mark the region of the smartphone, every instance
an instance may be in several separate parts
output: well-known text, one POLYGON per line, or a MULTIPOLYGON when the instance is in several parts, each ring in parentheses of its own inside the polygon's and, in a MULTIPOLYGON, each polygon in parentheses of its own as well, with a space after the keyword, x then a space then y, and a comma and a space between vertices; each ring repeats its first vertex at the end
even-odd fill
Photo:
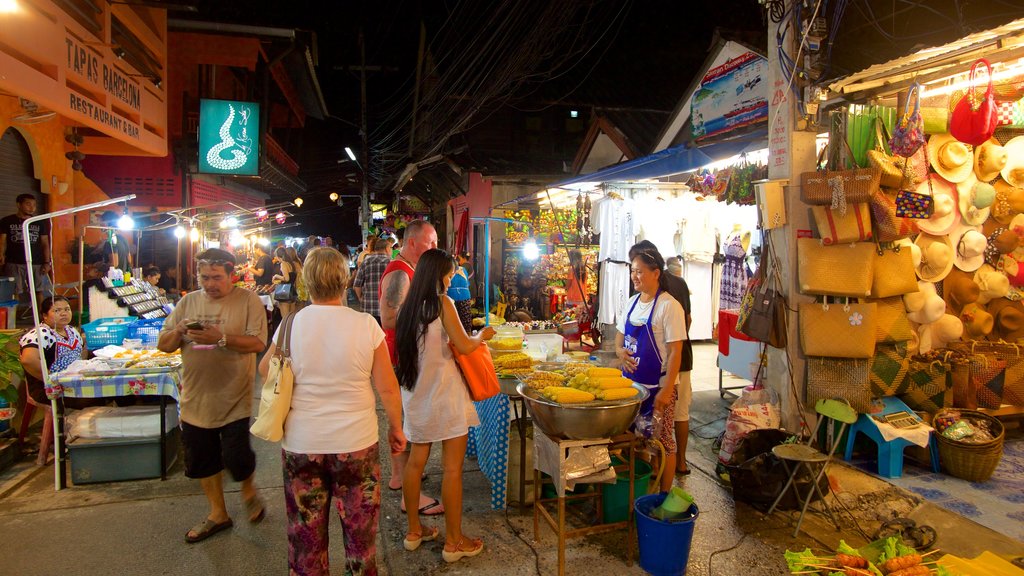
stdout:
POLYGON ((187 328, 191 330, 201 330, 205 327, 203 323, 198 321, 191 321, 186 324, 187 328))

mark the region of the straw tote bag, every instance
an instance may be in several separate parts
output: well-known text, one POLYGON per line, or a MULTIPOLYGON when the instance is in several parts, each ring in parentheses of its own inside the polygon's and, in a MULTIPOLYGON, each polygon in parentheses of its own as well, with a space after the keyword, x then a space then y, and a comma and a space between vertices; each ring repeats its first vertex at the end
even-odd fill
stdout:
POLYGON ((799 325, 802 348, 805 355, 823 357, 869 359, 875 355, 877 338, 875 320, 877 306, 873 303, 802 303, 799 307, 799 325))
POLYGON ((811 295, 826 295, 862 298, 870 295, 873 281, 873 269, 876 247, 874 243, 863 242, 833 246, 823 246, 818 239, 801 238, 797 240, 798 258, 798 271, 801 293, 811 295))
POLYGON ((806 399, 809 406, 823 399, 842 399, 847 401, 856 412, 869 413, 872 409, 872 399, 869 380, 870 360, 864 359, 812 358, 807 361, 807 378, 806 399))
POLYGON ((874 357, 871 362, 870 387, 872 395, 876 397, 893 396, 907 392, 906 378, 910 365, 908 348, 905 342, 896 344, 879 344, 874 357))
POLYGON ((827 206, 812 206, 812 211, 818 231, 822 241, 825 246, 862 241, 870 241, 872 237, 872 229, 869 203, 857 203, 855 204, 847 204, 845 212, 833 209, 827 206))
POLYGON ((289 413, 294 381, 290 355, 290 335, 296 313, 292 313, 282 323, 277 339, 275 352, 270 362, 270 366, 262 389, 258 414, 250 429, 251 434, 261 439, 272 442, 278 442, 283 438, 284 424, 289 413))
POLYGON ((876 341, 880 343, 896 343, 907 342, 913 338, 913 330, 901 296, 892 297, 866 301, 876 304, 876 341))
POLYGON ((871 203, 873 226, 873 236, 877 242, 891 242, 915 235, 919 232, 918 224, 912 219, 896 216, 896 204, 895 195, 887 193, 883 190, 872 198, 871 203))
POLYGON ((926 362, 912 361, 910 370, 907 376, 908 390, 899 396, 911 409, 934 413, 943 408, 953 406, 953 392, 948 379, 949 366, 939 361, 926 362))
POLYGON ((873 278, 871 293, 871 298, 885 298, 918 292, 917 278, 910 249, 902 250, 899 246, 883 248, 880 244, 877 249, 873 265, 873 278))

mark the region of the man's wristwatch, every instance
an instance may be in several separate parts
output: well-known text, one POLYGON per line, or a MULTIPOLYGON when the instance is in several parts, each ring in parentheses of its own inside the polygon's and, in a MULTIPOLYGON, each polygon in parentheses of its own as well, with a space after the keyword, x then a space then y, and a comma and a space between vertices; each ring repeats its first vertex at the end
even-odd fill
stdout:
POLYGON ((222 337, 219 339, 217 343, 218 347, 222 348, 226 348, 227 346, 227 338, 228 338, 226 334, 222 334, 222 337))

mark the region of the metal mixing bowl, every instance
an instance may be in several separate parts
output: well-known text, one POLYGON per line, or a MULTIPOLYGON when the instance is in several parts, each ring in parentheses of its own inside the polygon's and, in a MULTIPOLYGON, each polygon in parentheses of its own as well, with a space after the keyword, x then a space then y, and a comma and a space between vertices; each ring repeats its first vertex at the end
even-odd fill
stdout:
POLYGON ((517 392, 523 397, 536 426, 550 437, 574 440, 603 439, 611 437, 625 432, 635 419, 641 404, 649 395, 648 391, 642 387, 634 384, 633 388, 639 391, 638 396, 634 399, 601 403, 574 405, 562 405, 541 397, 538 392, 532 389, 525 383, 520 383, 517 387, 517 392))

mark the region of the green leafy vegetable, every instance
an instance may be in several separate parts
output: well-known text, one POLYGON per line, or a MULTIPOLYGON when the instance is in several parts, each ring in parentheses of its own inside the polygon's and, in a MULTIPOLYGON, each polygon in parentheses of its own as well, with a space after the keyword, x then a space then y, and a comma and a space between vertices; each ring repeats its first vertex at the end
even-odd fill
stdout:
POLYGON ((806 548, 803 552, 794 552, 788 550, 783 554, 790 572, 801 572, 815 569, 815 566, 819 565, 817 558, 812 552, 810 548, 806 548))
POLYGON ((856 549, 848 545, 844 540, 840 540, 839 544, 836 550, 837 553, 840 553, 855 556, 862 557, 862 554, 856 549))
POLYGON ((882 564, 890 559, 916 553, 915 549, 906 546, 902 543, 902 539, 896 536, 886 539, 883 551, 876 564, 882 564))

